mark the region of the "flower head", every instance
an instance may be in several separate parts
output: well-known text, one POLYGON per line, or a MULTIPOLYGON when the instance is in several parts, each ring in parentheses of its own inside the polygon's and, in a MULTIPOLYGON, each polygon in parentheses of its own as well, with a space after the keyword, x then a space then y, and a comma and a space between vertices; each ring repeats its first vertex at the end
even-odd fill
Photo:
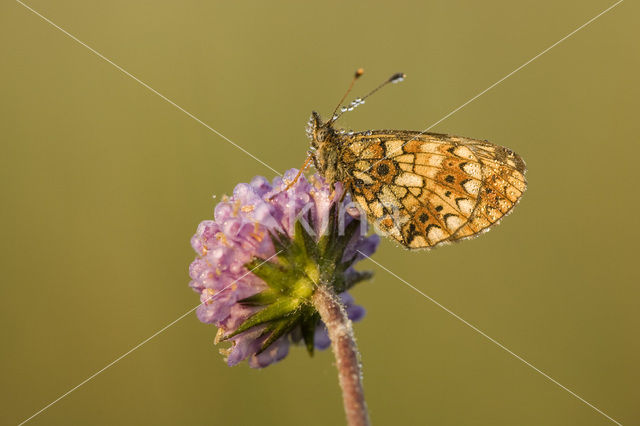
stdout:
POLYGON ((214 220, 202 221, 191 241, 198 256, 190 266, 191 287, 200 294, 201 305, 197 308, 197 316, 202 322, 216 325, 219 329, 216 341, 229 340, 232 347, 223 351, 230 366, 247 359, 251 367, 264 367, 285 357, 291 343, 304 342, 309 352, 330 346, 324 325, 309 300, 318 282, 329 283, 340 296, 350 319, 356 321, 363 317, 364 309, 356 304, 346 290, 356 283, 369 277, 369 273, 355 271, 353 264, 374 252, 378 243, 377 235, 366 237, 366 221, 353 206, 339 182, 332 189, 317 175, 308 180, 303 175, 287 190, 287 182, 292 182, 298 170, 292 169, 270 184, 264 177, 257 177, 249 184, 238 184, 231 197, 226 198, 215 207, 214 220))

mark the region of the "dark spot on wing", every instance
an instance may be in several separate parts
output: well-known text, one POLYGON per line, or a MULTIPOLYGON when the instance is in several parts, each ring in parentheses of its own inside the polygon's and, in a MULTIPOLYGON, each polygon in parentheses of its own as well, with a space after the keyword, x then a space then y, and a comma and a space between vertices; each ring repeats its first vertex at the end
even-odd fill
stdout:
POLYGON ((379 164, 376 169, 378 174, 378 175, 383 176, 389 173, 389 168, 387 164, 379 164))

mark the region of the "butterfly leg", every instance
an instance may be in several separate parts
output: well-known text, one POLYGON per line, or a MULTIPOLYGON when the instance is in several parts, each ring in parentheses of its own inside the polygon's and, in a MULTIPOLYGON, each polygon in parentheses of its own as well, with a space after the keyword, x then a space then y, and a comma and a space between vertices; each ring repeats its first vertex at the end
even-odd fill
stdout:
POLYGON ((293 181, 288 184, 285 188, 284 190, 285 192, 291 188, 297 181, 302 175, 304 171, 310 164, 312 160, 312 156, 311 155, 307 157, 307 158, 303 165, 299 170, 293 181))
POLYGON ((344 180, 343 183, 343 191, 339 202, 342 203, 344 200, 347 194, 350 190, 351 189, 353 184, 353 180, 350 178, 344 180))

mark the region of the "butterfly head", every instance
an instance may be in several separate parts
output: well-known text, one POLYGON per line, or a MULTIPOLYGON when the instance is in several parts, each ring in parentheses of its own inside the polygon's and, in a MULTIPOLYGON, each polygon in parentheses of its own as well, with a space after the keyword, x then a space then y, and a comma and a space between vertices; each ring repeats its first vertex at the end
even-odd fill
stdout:
POLYGON ((312 148, 318 149, 334 132, 331 121, 324 123, 320 116, 317 112, 313 111, 307 125, 306 132, 307 136, 311 142, 312 148))

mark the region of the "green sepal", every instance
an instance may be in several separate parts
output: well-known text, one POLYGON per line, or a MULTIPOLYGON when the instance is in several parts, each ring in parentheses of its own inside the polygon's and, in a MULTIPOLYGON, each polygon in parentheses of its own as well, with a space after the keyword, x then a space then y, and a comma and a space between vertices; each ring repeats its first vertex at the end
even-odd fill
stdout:
POLYGON ((288 318, 274 322, 272 325, 270 324, 262 335, 269 333, 271 333, 267 339, 263 343, 259 351, 256 352, 256 355, 258 355, 268 348, 271 344, 288 332, 294 327, 299 320, 300 314, 293 314, 288 318))
POLYGON ((302 336, 304 340, 306 348, 310 356, 313 356, 314 352, 314 344, 315 332, 316 326, 320 318, 319 314, 313 309, 309 309, 304 318, 302 322, 301 327, 302 336))
POLYGON ((285 297, 281 297, 270 305, 254 314, 246 320, 234 331, 228 335, 224 336, 221 340, 227 340, 253 327, 260 325, 291 315, 292 312, 298 309, 301 303, 300 299, 296 299, 285 297))
POLYGON ((337 208, 336 204, 333 204, 330 209, 329 214, 329 218, 326 230, 324 234, 319 238, 318 243, 318 248, 320 253, 326 253, 328 247, 332 240, 337 237, 337 232, 335 232, 337 228, 337 221, 336 223, 337 213, 336 215, 337 208))
MULTIPOLYGON (((342 258, 347 245, 349 243, 361 224, 360 220, 354 220, 345 228, 344 235, 339 238, 334 238, 331 245, 327 250, 334 258, 335 263, 342 262, 342 258)), ((354 262, 351 260, 350 264, 354 262)))
MULTIPOLYGON (((282 254, 286 254, 291 244, 287 244, 288 238, 285 234, 276 230, 272 230, 269 234, 271 240, 274 247, 276 251, 282 254)), ((286 266, 289 266, 289 262, 286 261, 287 259, 286 255, 279 255, 278 258, 281 262, 286 264, 286 266)))
POLYGON ((255 258, 245 265, 253 274, 260 278, 272 288, 279 289, 286 289, 290 275, 286 268, 274 262, 269 262, 259 258, 255 258))
POLYGON ((259 306, 271 304, 276 301, 280 294, 280 293, 270 288, 259 293, 254 295, 238 301, 240 303, 244 305, 255 306, 259 306))
MULTIPOLYGON (((294 240, 299 246, 304 248, 306 252, 307 257, 313 259, 317 259, 319 256, 318 247, 312 236, 309 234, 300 221, 297 221, 294 228, 295 231, 294 240)), ((307 222, 310 226, 314 226, 311 220, 311 216, 309 213, 307 222)))

